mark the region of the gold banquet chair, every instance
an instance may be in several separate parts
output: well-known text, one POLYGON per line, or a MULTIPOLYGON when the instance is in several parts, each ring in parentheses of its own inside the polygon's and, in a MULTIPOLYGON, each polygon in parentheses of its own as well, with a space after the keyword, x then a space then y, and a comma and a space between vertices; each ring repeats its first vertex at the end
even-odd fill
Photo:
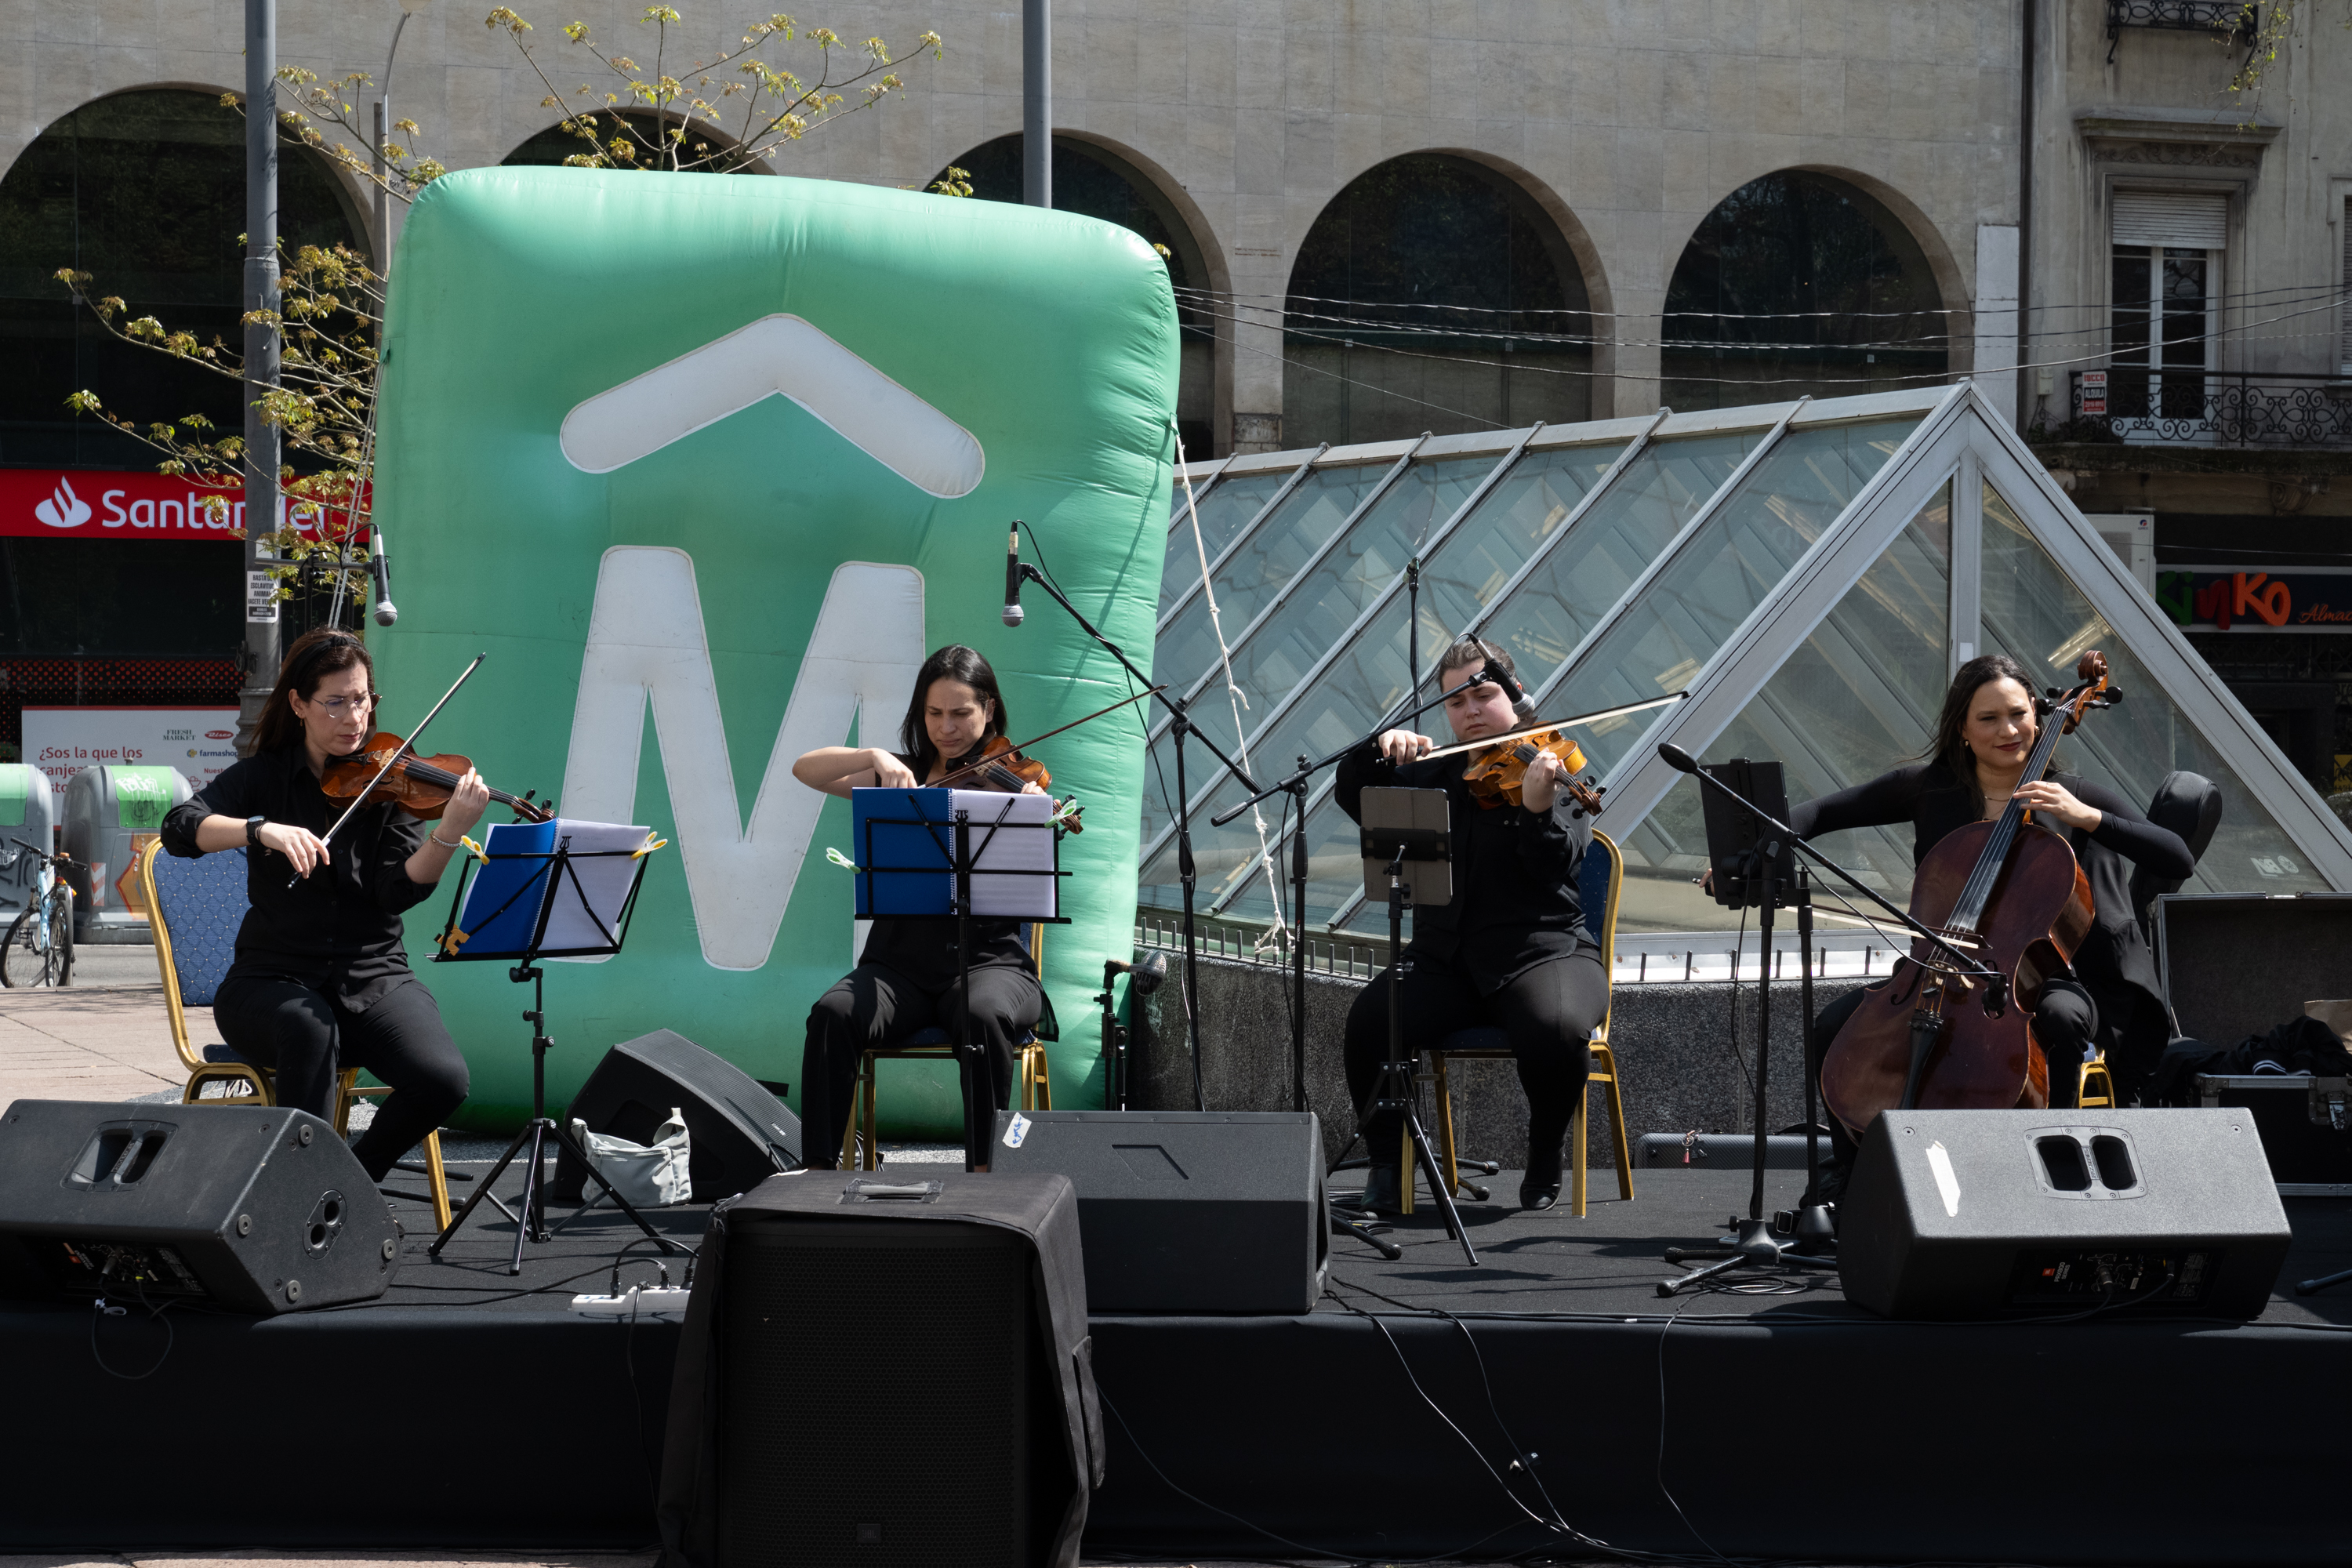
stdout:
MULTIPOLYGON (((879 1158, 877 1138, 877 1063, 882 1060, 955 1060, 955 1047, 950 1031, 936 1026, 919 1031, 902 1042, 866 1048, 863 1053, 839 1156, 839 1168, 875 1170, 879 1158)), ((1024 1110, 1053 1109, 1045 1041, 1059 1038, 1048 997, 1035 1029, 1025 1035, 1016 1048, 1016 1093, 1018 1109, 1024 1110)), ((1042 978, 1043 922, 1031 923, 1029 944, 1033 965, 1042 978)), ((984 1107, 967 1107, 967 1115, 986 1114, 984 1107)))
MULTIPOLYGON (((1609 1040, 1610 1018, 1607 1011, 1591 1036, 1590 1075, 1567 1133, 1572 1159, 1571 1198, 1574 1216, 1586 1216, 1588 1183, 1587 1129, 1590 1097, 1594 1087, 1606 1087, 1621 1198, 1630 1201, 1634 1197, 1629 1140, 1620 1078, 1609 1040)), ((1580 867, 1580 892, 1588 929, 1597 943, 1604 977, 1612 969, 1614 930, 1622 879, 1622 856, 1613 840, 1597 829, 1580 867)), ((1431 1053, 1440 1115, 1440 1166, 1459 1187, 1460 1169, 1447 1068, 1450 1059, 1508 1059, 1511 1054, 1498 1028, 1475 1027, 1454 1032, 1431 1053)), ((1410 1206, 1412 1184, 1404 1187, 1405 1202, 1410 1206)))
MULTIPOLYGON (((243 1100, 275 1105, 270 1070, 243 1058, 224 1043, 197 1047, 191 1040, 185 1009, 210 1006, 233 961, 236 937, 247 910, 247 850, 241 847, 190 858, 168 856, 158 841, 147 845, 139 860, 139 881, 150 918, 173 1046, 188 1076, 183 1104, 217 1104, 243 1100)), ((446 1229, 452 1213, 436 1130, 423 1140, 424 1167, 437 1228, 446 1229)), ((332 1121, 338 1133, 347 1134, 351 1107, 355 1100, 389 1094, 385 1087, 357 1085, 358 1068, 344 1070, 338 1081, 332 1121)))

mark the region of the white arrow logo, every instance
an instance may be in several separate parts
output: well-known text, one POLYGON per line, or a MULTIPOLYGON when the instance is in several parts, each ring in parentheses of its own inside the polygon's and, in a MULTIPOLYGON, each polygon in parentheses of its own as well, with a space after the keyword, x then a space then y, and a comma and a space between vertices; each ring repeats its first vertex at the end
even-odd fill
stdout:
POLYGON ((45 525, 58 529, 69 529, 79 527, 92 516, 92 508, 76 496, 68 481, 62 478, 51 498, 36 504, 35 516, 45 525))
POLYGON ((611 472, 775 395, 790 399, 916 488, 940 499, 955 499, 978 488, 985 457, 978 441, 955 421, 808 321, 794 315, 774 313, 586 400, 572 410, 562 426, 561 447, 572 466, 589 474, 611 472))

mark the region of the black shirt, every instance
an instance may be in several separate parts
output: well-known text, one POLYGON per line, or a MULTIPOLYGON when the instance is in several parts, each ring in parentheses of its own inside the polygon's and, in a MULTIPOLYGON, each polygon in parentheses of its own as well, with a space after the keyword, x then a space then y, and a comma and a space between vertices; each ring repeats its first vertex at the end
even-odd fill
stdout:
MULTIPOLYGON (((943 991, 955 984, 959 973, 957 921, 948 919, 907 919, 884 917, 874 920, 859 962, 885 966, 928 991, 943 991)), ((974 919, 968 923, 971 968, 975 971, 994 966, 1014 966, 1034 973, 1023 921, 974 919)), ((902 764, 921 776, 917 757, 894 753, 902 764)))
MULTIPOLYGON (((435 885, 413 882, 404 868, 429 832, 429 825, 394 804, 356 810, 329 846, 330 864, 289 888, 293 865, 278 853, 256 851, 248 854, 248 910, 239 930, 228 979, 282 978, 331 994, 350 1011, 363 1012, 396 986, 414 979, 405 955, 402 913, 430 897, 435 885)), ((347 804, 327 798, 299 745, 239 761, 165 817, 160 832, 164 850, 185 858, 200 857, 195 830, 209 815, 242 820, 257 816, 324 836, 347 804)))
POLYGON ((1412 952, 1417 957, 1457 964, 1481 994, 1489 994, 1542 963, 1572 953, 1591 942, 1580 907, 1578 874, 1592 832, 1564 787, 1549 813, 1537 814, 1518 805, 1486 806, 1473 796, 1463 780, 1471 754, 1391 765, 1370 742, 1341 761, 1335 777, 1335 798, 1349 816, 1360 823, 1360 795, 1366 787, 1438 788, 1448 794, 1454 898, 1446 906, 1414 906, 1412 952))
MULTIPOLYGON (((2161 991, 2154 965, 2132 913, 2128 886, 2135 865, 2166 879, 2188 878, 2195 865, 2180 837, 2149 822, 2138 809, 2112 791, 2063 772, 2048 775, 2103 816, 2095 830, 2063 829, 2090 884, 2095 906, 2094 928, 2072 959, 2080 977, 2095 991, 2122 984, 2161 1001, 2161 991)), ((1938 761, 1900 767, 1862 784, 1804 803, 1790 811, 1790 825, 1802 838, 1842 829, 1911 822, 1915 827, 1915 864, 1948 834, 1982 816, 1982 804, 1975 780, 1960 781, 1938 761)))

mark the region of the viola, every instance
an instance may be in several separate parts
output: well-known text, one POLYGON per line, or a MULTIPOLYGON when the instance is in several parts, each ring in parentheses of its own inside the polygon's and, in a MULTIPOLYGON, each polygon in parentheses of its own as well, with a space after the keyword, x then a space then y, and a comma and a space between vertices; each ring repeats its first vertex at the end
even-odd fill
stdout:
MULTIPOLYGON (((365 805, 394 801, 425 820, 438 818, 445 810, 457 785, 474 764, 466 756, 451 753, 425 757, 404 753, 371 789, 370 782, 407 742, 394 733, 378 732, 353 754, 330 760, 321 781, 322 792, 331 799, 365 805)), ((534 790, 520 797, 492 788, 489 799, 512 808, 521 819, 535 823, 549 821, 553 814, 530 800, 534 790)))
POLYGON ((1600 790, 1580 776, 1589 764, 1577 742, 1562 731, 1546 730, 1514 736, 1475 755, 1465 770, 1465 784, 1481 805, 1492 810, 1506 804, 1521 805, 1526 772, 1538 757, 1548 754, 1559 759, 1566 772, 1560 785, 1575 799, 1580 815, 1599 816, 1603 808, 1600 790))
MULTIPOLYGON (((1896 965, 1888 984, 1870 992, 1824 1054, 1820 1081, 1825 1106, 1859 1137, 1876 1116, 1890 1109, 2042 1109, 2048 1104, 2049 1062, 2030 1025, 2046 981, 2062 976, 2094 921, 2091 890, 2066 837, 2031 820, 2031 813, 2012 798, 1998 818, 1972 823, 1944 837, 1918 864, 1909 905, 1913 917, 2000 979, 1993 993, 1924 940, 1896 965)), ((2052 702, 2019 783, 2037 782, 2047 771, 2058 742, 2095 709, 2113 706, 2123 695, 2108 689, 2106 660, 2093 649, 2077 665, 2078 686, 2052 702)))
MULTIPOLYGON (((1022 753, 1001 734, 989 737, 972 758, 935 781, 934 787, 945 787, 953 783, 964 787, 1021 794, 1034 784, 1039 791, 1050 793, 1052 775, 1043 763, 1022 753)), ((1075 801, 1056 802, 1056 821, 1072 833, 1082 832, 1081 808, 1075 801)))

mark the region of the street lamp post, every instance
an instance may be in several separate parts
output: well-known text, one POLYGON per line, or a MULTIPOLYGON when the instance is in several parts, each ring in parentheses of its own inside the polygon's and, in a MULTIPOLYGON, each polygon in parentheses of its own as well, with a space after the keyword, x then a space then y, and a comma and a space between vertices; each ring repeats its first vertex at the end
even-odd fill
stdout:
POLYGON ((279 443, 277 430, 262 416, 261 398, 278 380, 279 341, 276 326, 251 319, 254 312, 275 309, 278 302, 277 97, 275 75, 276 0, 246 0, 247 252, 243 268, 242 303, 248 319, 244 332, 244 512, 247 583, 246 667, 236 746, 242 756, 254 751, 260 711, 276 682, 280 653, 278 614, 268 573, 278 504, 279 443))
POLYGON ((1054 205, 1052 184, 1052 138, 1050 0, 1023 0, 1024 70, 1024 204, 1050 208, 1054 205))
POLYGON ((378 183, 374 199, 378 251, 374 268, 380 277, 388 275, 391 247, 391 199, 386 184, 391 171, 384 152, 392 127, 390 94, 398 46, 407 20, 428 5, 431 0, 401 0, 402 16, 395 26, 373 110, 373 166, 378 183))

